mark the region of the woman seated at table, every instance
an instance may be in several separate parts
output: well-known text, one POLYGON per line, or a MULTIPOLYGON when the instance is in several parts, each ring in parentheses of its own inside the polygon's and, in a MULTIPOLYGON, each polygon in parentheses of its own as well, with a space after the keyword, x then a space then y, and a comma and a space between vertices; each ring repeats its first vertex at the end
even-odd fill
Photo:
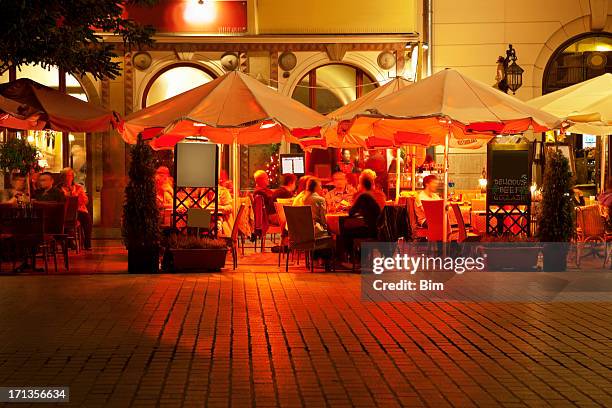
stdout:
POLYGON ((349 217, 345 219, 342 228, 342 235, 344 246, 348 251, 353 247, 353 243, 356 238, 377 238, 377 222, 381 212, 381 207, 378 202, 373 187, 373 181, 370 174, 363 171, 359 178, 360 186, 360 191, 355 197, 354 202, 349 211, 349 217))
POLYGON ((16 204, 29 201, 29 197, 27 193, 26 186, 26 176, 18 174, 14 174, 11 180, 11 184, 12 188, 0 191, 0 202, 5 203, 12 204, 16 204))
POLYGON ((326 193, 325 197, 327 206, 331 212, 346 210, 349 207, 356 190, 349 184, 348 185, 346 175, 342 172, 335 172, 332 177, 334 188, 326 193))
POLYGON ((302 202, 294 205, 301 205, 310 206, 313 214, 313 220, 315 224, 315 232, 319 235, 326 233, 327 226, 326 221, 326 203, 321 194, 323 189, 319 179, 313 177, 309 179, 302 202))
POLYGON ((422 227, 427 228, 427 222, 423 206, 422 201, 433 200, 440 200, 441 198, 437 193, 439 182, 438 178, 434 175, 427 175, 423 180, 424 189, 419 193, 415 201, 415 211, 417 218, 417 223, 422 227))
POLYGON ((297 191, 296 189, 297 194, 294 198, 292 204, 293 205, 295 206, 300 205, 304 205, 304 200, 305 196, 307 193, 307 187, 309 180, 314 176, 308 175, 303 175, 299 180, 297 186, 297 191))

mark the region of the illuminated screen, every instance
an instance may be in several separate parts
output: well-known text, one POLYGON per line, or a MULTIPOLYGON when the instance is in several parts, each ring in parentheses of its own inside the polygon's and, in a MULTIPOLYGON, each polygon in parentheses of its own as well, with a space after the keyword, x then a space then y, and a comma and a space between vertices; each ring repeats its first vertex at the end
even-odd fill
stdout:
POLYGON ((584 149, 591 148, 595 148, 596 146, 596 136, 594 135, 589 135, 585 134, 584 136, 583 134, 582 144, 582 148, 584 149))
POLYGON ((286 174, 291 173, 300 175, 305 173, 305 158, 303 154, 291 154, 293 155, 285 154, 280 155, 281 165, 281 170, 282 174, 286 174))

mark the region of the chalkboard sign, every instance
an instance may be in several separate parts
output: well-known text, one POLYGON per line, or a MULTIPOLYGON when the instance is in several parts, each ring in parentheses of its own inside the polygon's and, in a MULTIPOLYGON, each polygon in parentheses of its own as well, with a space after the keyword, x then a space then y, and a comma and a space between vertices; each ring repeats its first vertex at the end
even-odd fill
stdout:
POLYGON ((488 154, 488 166, 487 199, 488 205, 525 205, 531 203, 531 193, 530 189, 531 181, 531 150, 529 144, 499 144, 497 145, 489 145, 488 154))

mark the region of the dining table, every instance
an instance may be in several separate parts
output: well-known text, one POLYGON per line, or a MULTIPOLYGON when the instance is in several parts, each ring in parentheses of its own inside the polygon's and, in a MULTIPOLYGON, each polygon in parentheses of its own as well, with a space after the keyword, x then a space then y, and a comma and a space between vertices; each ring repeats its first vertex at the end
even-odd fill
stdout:
POLYGON ((340 235, 340 220, 349 216, 348 212, 335 212, 326 214, 326 220, 329 232, 333 235, 340 235))

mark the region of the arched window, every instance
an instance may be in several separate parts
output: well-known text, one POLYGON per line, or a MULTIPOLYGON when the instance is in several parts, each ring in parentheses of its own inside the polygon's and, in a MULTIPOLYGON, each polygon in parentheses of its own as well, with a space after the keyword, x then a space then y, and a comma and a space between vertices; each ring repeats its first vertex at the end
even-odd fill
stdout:
POLYGON ((152 105, 209 82, 216 78, 212 72, 197 64, 191 63, 183 63, 170 66, 158 72, 147 84, 143 94, 142 104, 142 108, 152 105))
POLYGON ((349 65, 341 64, 329 64, 314 69, 307 73, 299 82, 294 91, 292 97, 307 106, 323 114, 327 114, 341 107, 374 89, 378 84, 366 73, 360 69, 349 65))
POLYGON ((612 72, 612 34, 606 33, 598 33, 577 37, 563 44, 553 55, 547 65, 544 74, 542 88, 544 94, 552 92, 581 82, 603 74, 612 72))

